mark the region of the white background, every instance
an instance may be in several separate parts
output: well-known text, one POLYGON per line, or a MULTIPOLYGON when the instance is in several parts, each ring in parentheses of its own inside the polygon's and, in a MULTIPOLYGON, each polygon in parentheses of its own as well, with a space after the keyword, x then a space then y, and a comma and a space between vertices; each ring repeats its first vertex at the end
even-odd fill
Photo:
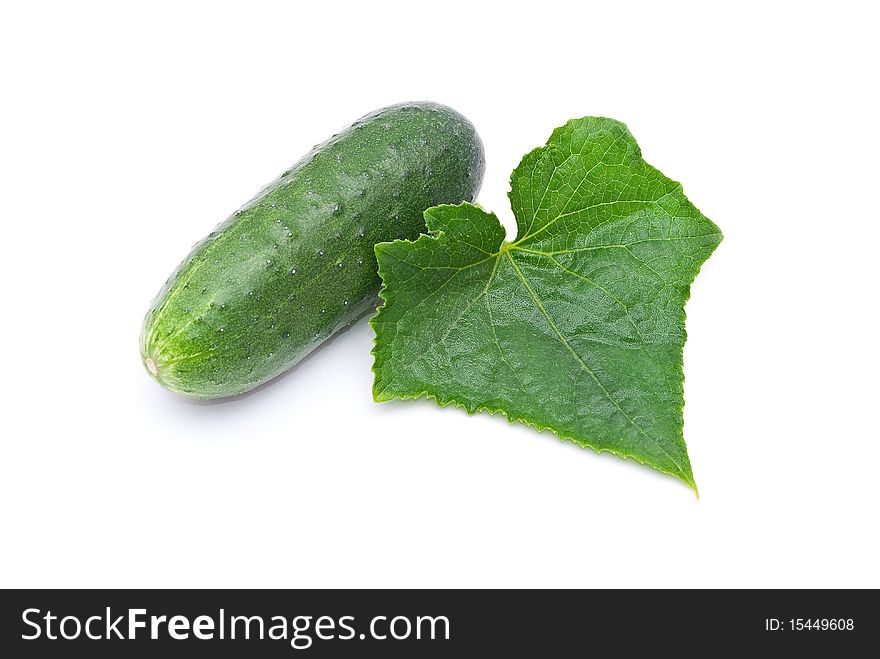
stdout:
POLYGON ((0 10, 2 210, 0 586, 387 587, 880 586, 878 519, 878 197, 877 21, 865 3, 735 3, 726 11, 710 3, 481 3, 433 3, 192 3, 59 3, 0 10), (512 227, 506 180, 521 157, 572 116, 605 115, 626 121, 649 161, 683 184, 690 198, 727 236, 696 282, 687 312, 685 433, 701 499, 673 479, 633 463, 583 450, 502 420, 420 402, 374 404, 371 399, 371 331, 363 321, 272 385, 232 403, 199 405, 161 390, 143 371, 137 352, 140 324, 151 298, 190 246, 315 143, 377 107, 425 98, 452 105, 475 123, 485 143, 488 166, 480 202, 512 227))

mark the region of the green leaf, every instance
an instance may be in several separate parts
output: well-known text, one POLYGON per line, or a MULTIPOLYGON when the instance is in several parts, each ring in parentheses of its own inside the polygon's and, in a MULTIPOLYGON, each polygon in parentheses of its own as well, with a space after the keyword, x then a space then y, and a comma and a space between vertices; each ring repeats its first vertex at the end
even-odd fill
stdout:
POLYGON ((413 241, 400 240, 376 245, 384 304, 371 322, 375 331, 374 396, 377 401, 428 396, 444 406, 453 403, 467 410, 495 412, 587 447, 633 459, 676 477, 697 491, 683 436, 683 382, 684 308, 694 276, 722 238, 719 229, 687 200, 680 185, 646 163, 626 125, 610 119, 589 117, 571 121, 554 131, 546 145, 527 154, 512 175, 510 197, 519 235, 511 244, 496 216, 470 204, 434 207, 424 213, 430 234, 413 241))

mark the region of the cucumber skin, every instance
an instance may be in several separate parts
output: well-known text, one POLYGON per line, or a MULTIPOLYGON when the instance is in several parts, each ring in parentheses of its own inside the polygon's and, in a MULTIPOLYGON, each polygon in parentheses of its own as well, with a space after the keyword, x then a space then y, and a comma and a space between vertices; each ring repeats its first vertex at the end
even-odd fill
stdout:
POLYGON ((377 110, 315 148, 196 245, 159 292, 145 318, 141 336, 141 359, 148 371, 165 389, 208 400, 244 393, 285 372, 333 334, 376 307, 380 285, 373 245, 398 238, 414 239, 424 229, 423 211, 436 204, 472 201, 479 190, 485 166, 483 146, 471 122, 448 107, 432 103, 408 103, 377 110))

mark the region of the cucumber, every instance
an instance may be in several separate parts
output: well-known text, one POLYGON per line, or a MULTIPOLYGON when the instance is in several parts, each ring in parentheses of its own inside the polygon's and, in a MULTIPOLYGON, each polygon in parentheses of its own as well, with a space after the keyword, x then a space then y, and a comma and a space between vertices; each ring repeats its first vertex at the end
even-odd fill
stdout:
POLYGON ((482 144, 471 123, 450 108, 432 103, 407 103, 376 111, 319 145, 196 245, 160 291, 147 314, 140 337, 142 363, 154 379, 167 389, 198 398, 219 398, 243 393, 288 370, 322 342, 377 306, 380 285, 373 245, 398 238, 414 239, 424 229, 423 210, 438 204, 473 201, 480 187, 485 165, 482 144))

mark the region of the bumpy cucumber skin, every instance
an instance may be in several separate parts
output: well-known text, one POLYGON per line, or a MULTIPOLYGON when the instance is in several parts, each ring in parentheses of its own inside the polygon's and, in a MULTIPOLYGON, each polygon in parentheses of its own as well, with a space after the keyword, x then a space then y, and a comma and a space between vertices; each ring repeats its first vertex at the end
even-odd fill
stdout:
POLYGON ((450 108, 432 103, 411 103, 387 107, 362 118, 347 129, 318 146, 198 243, 157 295, 145 319, 141 336, 142 361, 152 376, 167 389, 198 398, 220 398, 244 393, 289 369, 322 342, 375 307, 380 284, 373 247, 376 243, 401 238, 413 239, 424 230, 423 210, 438 204, 474 200, 481 184, 485 165, 482 143, 470 122, 450 108))

